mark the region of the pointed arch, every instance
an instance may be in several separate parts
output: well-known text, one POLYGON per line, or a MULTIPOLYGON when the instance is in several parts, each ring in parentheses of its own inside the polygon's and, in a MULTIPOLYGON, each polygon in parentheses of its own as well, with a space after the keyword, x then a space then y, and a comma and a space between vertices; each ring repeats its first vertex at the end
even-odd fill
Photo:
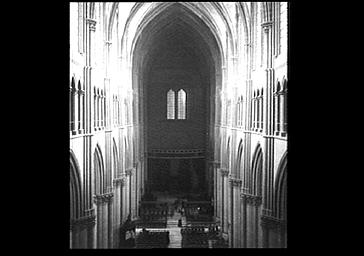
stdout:
MULTIPOLYGON (((125 51, 129 53, 128 59, 132 59, 138 40, 143 31, 151 21, 169 7, 176 4, 180 5, 188 12, 194 15, 190 15, 190 16, 201 21, 210 29, 218 48, 218 52, 222 54, 222 56, 226 56, 226 50, 222 47, 223 43, 221 41, 221 32, 219 29, 215 19, 220 19, 224 25, 227 32, 230 37, 233 38, 233 36, 226 20, 222 14, 223 11, 215 5, 210 3, 211 7, 215 9, 218 15, 217 17, 212 17, 210 13, 206 9, 195 3, 183 2, 162 2, 158 3, 137 3, 132 9, 130 15, 127 20, 122 38, 122 47, 126 46, 129 50, 125 51), (136 27, 130 30, 130 26, 132 23, 136 23, 136 27), (131 40, 130 43, 126 41, 131 40)), ((233 40, 230 40, 231 46, 228 48, 234 49, 233 44, 233 40)), ((221 58, 223 62, 227 58, 221 58)))
POLYGON ((275 198, 275 206, 274 210, 276 217, 282 220, 286 220, 287 212, 287 158, 287 150, 282 157, 278 167, 276 180, 275 181, 275 190, 274 188, 275 194, 274 192, 275 198))
POLYGON ((113 160, 114 166, 114 178, 117 178, 119 173, 119 161, 117 145, 115 141, 115 138, 113 138, 113 158, 114 162, 113 160))
POLYGON ((187 96, 186 92, 182 89, 180 89, 177 94, 178 96, 178 114, 177 118, 180 119, 186 119, 186 118, 187 96))
POLYGON ((71 220, 78 219, 82 214, 81 210, 82 208, 82 189, 80 177, 80 170, 77 159, 76 158, 72 150, 70 150, 70 218, 71 220))
POLYGON ((94 178, 95 176, 94 183, 94 193, 95 195, 99 195, 105 193, 105 177, 103 159, 101 150, 99 145, 97 144, 94 151, 94 178))
POLYGON ((272 2, 263 2, 261 3, 262 15, 262 20, 263 18, 262 22, 264 23, 268 22, 272 22, 272 2))
POLYGON ((167 119, 175 119, 175 94, 174 90, 170 89, 167 93, 167 119))
POLYGON ((71 80, 70 93, 69 95, 70 99, 70 110, 69 108, 70 114, 70 129, 71 131, 75 130, 75 107, 76 109, 75 102, 75 96, 76 90, 75 79, 73 76, 71 80))
POLYGON ((236 171, 237 177, 240 177, 241 175, 242 165, 243 161, 242 160, 243 144, 243 139, 240 139, 240 141, 238 145, 237 156, 236 165, 236 169, 235 167, 236 171))
POLYGON ((252 172, 251 179, 251 186, 252 184, 251 190, 251 194, 258 196, 262 196, 262 180, 263 160, 263 155, 261 146, 258 142, 258 144, 256 148, 252 159, 252 163, 251 172, 252 172))
POLYGON ((287 89, 287 82, 288 84, 286 77, 284 76, 282 80, 282 91, 286 91, 287 89))
POLYGON ((129 151, 129 145, 128 140, 126 136, 124 136, 124 148, 125 152, 124 150, 125 155, 124 160, 125 158, 125 169, 127 169, 130 167, 129 163, 130 165, 130 160, 129 162, 130 157, 128 153, 129 151))
POLYGON ((229 136, 227 141, 226 148, 226 166, 229 171, 230 171, 230 156, 231 150, 230 150, 231 148, 230 143, 231 145, 230 140, 230 136, 229 136))
POLYGON ((276 88, 275 92, 277 93, 280 92, 281 88, 281 85, 279 81, 277 81, 276 88))

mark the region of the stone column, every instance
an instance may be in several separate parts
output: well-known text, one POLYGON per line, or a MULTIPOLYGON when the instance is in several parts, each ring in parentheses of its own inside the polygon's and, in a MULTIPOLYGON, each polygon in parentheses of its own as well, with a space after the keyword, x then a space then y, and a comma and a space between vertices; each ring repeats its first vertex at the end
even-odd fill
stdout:
POLYGON ((131 215, 129 216, 132 217, 131 204, 132 200, 131 189, 131 183, 132 169, 128 169, 125 171, 126 179, 126 187, 127 205, 127 215, 131 215))
POLYGON ((96 247, 95 240, 95 228, 96 220, 95 209, 93 208, 86 211, 86 215, 88 216, 87 227, 87 248, 92 249, 96 247))
POLYGON ((247 202, 245 193, 244 192, 240 194, 241 212, 240 216, 241 226, 241 240, 240 238, 242 248, 247 248, 247 202))
MULTIPOLYGON (((269 136, 265 138, 263 154, 263 213, 266 215, 271 215, 272 211, 273 197, 273 183, 274 179, 273 174, 273 166, 274 146, 273 139, 269 136)), ((273 59, 272 46, 272 22, 266 22, 261 25, 264 31, 264 39, 266 43, 267 47, 266 58, 267 59, 266 66, 266 84, 265 89, 266 93, 265 102, 265 120, 266 124, 271 123, 272 118, 272 109, 268 106, 271 106, 271 92, 271 88, 273 88, 274 78, 274 71, 272 67, 273 59)), ((272 135, 272 126, 266 125, 264 130, 264 134, 268 135, 272 135)))
POLYGON ((117 248, 118 247, 118 243, 117 242, 119 239, 119 226, 121 222, 121 217, 120 219, 121 213, 120 209, 121 210, 120 206, 121 204, 121 200, 120 196, 121 194, 120 187, 121 179, 119 178, 115 178, 117 179, 113 179, 113 191, 114 195, 113 212, 113 221, 112 225, 113 235, 113 248, 117 248))
POLYGON ((285 235, 286 223, 283 221, 279 219, 272 216, 263 215, 261 218, 261 224, 263 231, 263 247, 266 248, 275 248, 286 247, 286 239, 285 235))
POLYGON ((280 127, 280 105, 279 96, 278 92, 275 92, 274 95, 274 103, 275 117, 274 115, 275 121, 275 125, 274 129, 275 131, 275 135, 279 135, 280 127))
POLYGON ((89 133, 93 131, 93 124, 92 122, 93 118, 94 104, 93 99, 94 95, 92 85, 92 77, 93 71, 92 69, 95 52, 94 42, 96 27, 97 22, 92 19, 86 19, 86 29, 85 38, 86 44, 85 53, 86 59, 86 64, 84 68, 84 79, 86 95, 85 102, 85 133, 89 133))
POLYGON ((94 214, 89 216, 84 216, 76 220, 71 221, 71 232, 72 236, 71 239, 72 245, 71 243, 71 248, 85 248, 83 249, 89 248, 93 248, 89 246, 89 234, 93 233, 88 231, 91 229, 91 231, 95 223, 95 218, 94 214))
POLYGON ((230 181, 231 191, 231 241, 231 247, 234 248, 238 248, 240 245, 239 240, 240 242, 240 232, 239 232, 241 224, 240 223, 239 215, 240 211, 239 212, 240 200, 240 189, 243 181, 237 178, 230 178, 229 183, 230 181))
POLYGON ((101 195, 97 195, 95 196, 94 197, 94 201, 96 205, 96 223, 97 227, 96 231, 97 241, 96 248, 103 248, 103 209, 104 200, 103 202, 103 198, 101 195))
POLYGON ((73 92, 74 105, 74 133, 72 134, 77 134, 78 130, 78 125, 79 117, 78 113, 79 111, 78 106, 79 108, 78 99, 78 93, 79 93, 78 89, 78 85, 76 83, 74 93, 73 92))
POLYGON ((112 212, 113 204, 113 193, 109 193, 106 195, 107 209, 107 214, 108 212, 107 219, 108 232, 107 239, 108 243, 107 244, 108 247, 106 248, 113 248, 113 211, 112 212))
POLYGON ((252 199, 252 204, 254 208, 255 214, 255 248, 261 248, 262 246, 262 240, 261 223, 261 208, 262 198, 259 196, 253 196, 252 199))
POLYGON ((285 122, 284 118, 284 114, 285 108, 284 110, 285 104, 285 97, 284 93, 283 88, 281 88, 282 90, 283 91, 279 92, 280 104, 279 108, 280 110, 280 130, 282 134, 285 130, 284 123, 285 122))
POLYGON ((229 173, 227 169, 222 168, 220 169, 221 175, 221 189, 222 187, 221 192, 222 196, 221 205, 222 215, 221 213, 222 227, 222 232, 226 235, 228 231, 228 216, 226 216, 227 214, 228 202, 226 194, 227 194, 227 185, 226 183, 227 177, 229 173))

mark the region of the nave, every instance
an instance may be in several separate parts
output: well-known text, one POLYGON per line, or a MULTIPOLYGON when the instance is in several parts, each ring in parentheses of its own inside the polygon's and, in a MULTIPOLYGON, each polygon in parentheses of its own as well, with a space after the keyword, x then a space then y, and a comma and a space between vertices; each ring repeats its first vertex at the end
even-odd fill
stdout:
POLYGON ((70 194, 69 241, 70 249, 112 249, 147 246, 141 244, 154 242, 153 246, 202 246, 206 247, 225 246, 232 248, 287 248, 287 195, 288 123, 287 114, 289 74, 289 28, 290 2, 70 2, 70 38, 69 107, 70 161, 69 180, 70 194), (186 203, 182 216, 172 205, 177 198, 186 203), (206 194, 203 199, 192 198, 200 193, 206 194), (143 228, 150 233, 138 237, 143 228), (181 227, 176 226, 180 218, 182 222, 181 227))
POLYGON ((206 215, 203 210, 209 202, 205 201, 192 201, 181 195, 172 195, 168 193, 156 193, 155 201, 144 201, 144 203, 148 203, 148 207, 143 210, 148 211, 148 215, 157 216, 158 214, 149 214, 153 211, 157 212, 163 204, 165 211, 160 212, 160 218, 153 221, 149 220, 144 221, 140 218, 132 223, 129 228, 130 233, 128 232, 127 238, 120 248, 133 248, 137 249, 156 248, 224 248, 228 247, 227 243, 222 237, 222 233, 218 231, 218 226, 216 222, 212 220, 212 214, 210 213, 210 220, 206 220, 206 215))

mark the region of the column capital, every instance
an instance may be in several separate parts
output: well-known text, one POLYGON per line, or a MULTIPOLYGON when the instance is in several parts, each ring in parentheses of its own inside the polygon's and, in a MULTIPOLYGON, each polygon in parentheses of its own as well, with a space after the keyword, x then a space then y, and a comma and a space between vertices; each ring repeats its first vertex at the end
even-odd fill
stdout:
POLYGON ((88 22, 91 31, 95 31, 96 29, 96 27, 97 21, 93 19, 87 18, 86 21, 87 24, 88 22))
POLYGON ((96 204, 102 204, 111 202, 111 201, 113 197, 113 192, 109 192, 111 193, 100 194, 102 195, 96 195, 94 196, 94 200, 96 204))
POLYGON ((118 177, 120 178, 113 179, 113 185, 117 187, 118 186, 120 185, 121 186, 125 185, 124 184, 124 178, 122 177, 118 177))
POLYGON ((127 176, 131 176, 133 173, 135 169, 136 168, 130 168, 126 170, 125 171, 125 175, 127 176))
POLYGON ((267 31, 272 28, 273 24, 273 22, 271 21, 265 21, 267 22, 263 22, 261 25, 264 30, 267 31))
POLYGON ((231 186, 235 186, 240 187, 242 184, 242 180, 237 178, 231 177, 230 176, 229 182, 233 185, 231 186))
POLYGON ((224 176, 228 176, 229 172, 226 168, 220 168, 221 175, 224 176))
POLYGON ((260 206, 262 203, 262 198, 261 196, 251 195, 252 194, 241 193, 241 199, 244 199, 248 205, 249 204, 255 206, 260 206))

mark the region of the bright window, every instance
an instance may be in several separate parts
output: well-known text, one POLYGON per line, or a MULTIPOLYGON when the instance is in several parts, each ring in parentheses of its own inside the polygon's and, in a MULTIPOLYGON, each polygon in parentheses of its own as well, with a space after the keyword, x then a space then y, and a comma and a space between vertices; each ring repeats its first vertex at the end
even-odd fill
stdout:
POLYGON ((174 91, 170 89, 167 94, 167 119, 175 119, 175 93, 174 91))
POLYGON ((186 119, 186 94, 184 90, 182 89, 178 91, 178 119, 186 119))

